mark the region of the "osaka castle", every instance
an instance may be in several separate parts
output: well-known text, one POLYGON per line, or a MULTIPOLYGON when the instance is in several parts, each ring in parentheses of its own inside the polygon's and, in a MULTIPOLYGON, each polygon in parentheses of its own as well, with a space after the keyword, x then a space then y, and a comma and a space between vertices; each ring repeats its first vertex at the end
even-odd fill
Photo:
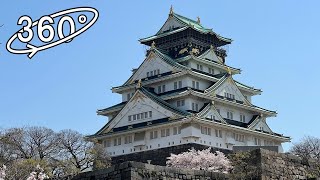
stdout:
POLYGON ((203 26, 199 18, 193 20, 175 13, 171 8, 167 19, 156 34, 139 40, 141 44, 148 46, 145 59, 141 62, 140 66, 132 70, 132 75, 122 85, 112 88, 112 92, 122 95, 122 102, 107 108, 98 110, 97 114, 108 118, 107 123, 96 133, 90 137, 103 145, 112 157, 120 156, 128 160, 131 154, 155 153, 159 150, 169 149, 168 152, 184 145, 210 147, 223 150, 232 150, 236 146, 276 146, 279 152, 282 152, 282 143, 289 142, 290 138, 272 131, 267 123, 267 118, 277 116, 277 112, 256 106, 252 102, 253 96, 260 95, 262 91, 244 84, 233 79, 235 75, 240 74, 241 70, 227 65, 225 46, 231 44, 232 40, 222 36, 203 26))

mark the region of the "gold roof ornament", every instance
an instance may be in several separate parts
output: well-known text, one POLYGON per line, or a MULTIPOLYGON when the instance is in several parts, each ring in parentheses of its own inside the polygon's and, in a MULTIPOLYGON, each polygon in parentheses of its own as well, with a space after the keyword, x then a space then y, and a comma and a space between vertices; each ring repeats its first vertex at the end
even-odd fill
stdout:
POLYGON ((141 79, 139 79, 137 84, 137 88, 141 88, 142 87, 142 83, 141 79))
POLYGON ((231 69, 228 67, 226 67, 227 71, 228 74, 231 75, 232 75, 231 69))
POLYGON ((200 24, 200 17, 198 15, 197 19, 197 23, 200 24))
POLYGON ((155 42, 153 41, 151 45, 151 48, 154 49, 155 47, 155 42))
POLYGON ((173 15, 174 11, 173 13, 173 6, 171 4, 169 15, 173 15))

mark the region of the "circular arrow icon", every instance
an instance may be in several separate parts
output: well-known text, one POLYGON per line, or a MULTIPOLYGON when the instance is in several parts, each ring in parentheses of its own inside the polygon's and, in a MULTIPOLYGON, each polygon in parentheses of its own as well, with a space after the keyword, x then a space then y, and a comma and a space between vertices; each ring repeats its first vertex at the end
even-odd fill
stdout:
MULTIPOLYGON (((28 54, 28 57, 31 59, 37 52, 42 51, 67 42, 71 42, 74 38, 84 32, 88 29, 97 21, 99 14, 97 10, 93 8, 89 7, 79 7, 65 10, 46 16, 41 17, 38 21, 32 22, 32 19, 28 16, 21 16, 18 21, 18 25, 22 25, 23 22, 27 22, 27 25, 26 25, 12 36, 8 41, 6 45, 7 50, 11 53, 16 54, 28 54), (93 17, 88 24, 77 30, 76 31, 75 23, 72 17, 67 15, 76 12, 89 12, 93 13, 93 17), (33 32, 32 27, 35 27, 36 25, 38 29, 38 36, 41 41, 45 43, 50 43, 40 46, 36 46, 29 43, 33 37, 33 32), (54 18, 58 17, 62 16, 59 21, 57 30, 59 39, 53 42, 51 42, 55 36, 54 32, 54 28, 51 26, 54 22, 54 18), (11 47, 12 44, 15 39, 19 39, 21 42, 26 43, 26 49, 15 49, 11 47), (70 34, 65 37, 63 31, 63 25, 65 21, 69 23, 70 34), (42 33, 47 30, 49 34, 46 38, 42 33), (24 38, 23 34, 27 31, 28 36, 24 38)), ((87 23, 87 16, 83 14, 80 14, 77 19, 81 25, 87 23)))

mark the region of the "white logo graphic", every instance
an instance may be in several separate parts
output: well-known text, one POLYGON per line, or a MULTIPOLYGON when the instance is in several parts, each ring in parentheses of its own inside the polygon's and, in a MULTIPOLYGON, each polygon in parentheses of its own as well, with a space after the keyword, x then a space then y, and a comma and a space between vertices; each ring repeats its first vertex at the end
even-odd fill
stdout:
MULTIPOLYGON (((32 19, 28 16, 21 16, 16 24, 21 25, 26 21, 26 25, 12 36, 8 41, 6 47, 9 52, 16 54, 27 54, 30 59, 38 52, 58 45, 62 43, 66 43, 70 42, 77 36, 84 32, 88 29, 98 20, 99 14, 97 10, 93 8, 89 7, 81 7, 69 9, 62 11, 49 15, 41 17, 38 21, 32 22, 32 19), (93 13, 93 17, 89 23, 85 25, 80 29, 76 30, 76 25, 74 20, 69 14, 78 12, 89 12, 93 13), (39 40, 47 44, 40 46, 36 46, 29 43, 33 38, 34 34, 32 27, 37 26, 37 32, 39 40), (15 49, 11 47, 13 42, 16 38, 23 43, 27 43, 26 46, 27 49, 15 49), (55 30, 53 26, 54 22, 54 18, 61 17, 58 22, 57 28, 58 40, 51 42, 55 36, 55 30), (69 24, 68 28, 71 33, 67 36, 64 35, 63 29, 65 23, 69 24), (45 32, 48 34, 46 35, 42 34, 45 32), (27 34, 27 36, 22 35, 27 34)), ((76 20, 81 24, 85 24, 87 21, 87 16, 84 14, 80 14, 76 20)))

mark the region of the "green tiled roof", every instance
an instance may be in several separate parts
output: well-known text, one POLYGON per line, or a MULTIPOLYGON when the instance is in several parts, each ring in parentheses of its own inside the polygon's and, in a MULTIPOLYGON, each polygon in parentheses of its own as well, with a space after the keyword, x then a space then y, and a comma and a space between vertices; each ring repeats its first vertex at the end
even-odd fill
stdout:
POLYGON ((263 92, 259 89, 256 89, 247 85, 244 84, 237 81, 235 81, 236 85, 243 88, 248 89, 259 92, 263 92))
POLYGON ((97 112, 98 114, 108 111, 120 108, 123 108, 127 102, 125 101, 126 102, 122 102, 107 108, 97 110, 97 112))
POLYGON ((219 39, 228 43, 230 43, 233 41, 229 38, 227 38, 223 37, 216 33, 211 30, 213 29, 206 28, 204 27, 196 21, 175 13, 173 13, 172 16, 174 18, 178 21, 184 25, 185 26, 171 31, 166 32, 162 32, 160 31, 156 33, 157 34, 146 38, 143 38, 138 41, 142 42, 146 42, 162 37, 179 32, 184 30, 188 28, 191 28, 199 32, 203 33, 208 34, 208 33, 214 35, 219 39))

